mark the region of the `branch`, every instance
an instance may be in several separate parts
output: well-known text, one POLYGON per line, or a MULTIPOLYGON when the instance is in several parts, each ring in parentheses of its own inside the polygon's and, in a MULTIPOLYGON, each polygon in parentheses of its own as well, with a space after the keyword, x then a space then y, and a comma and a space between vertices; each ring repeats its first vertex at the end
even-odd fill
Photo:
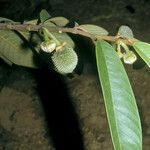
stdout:
MULTIPOLYGON (((106 40, 112 42, 116 42, 117 40, 118 39, 122 37, 116 36, 99 35, 94 35, 80 29, 76 27, 72 28, 62 27, 57 27, 59 26, 52 27, 42 24, 38 25, 26 24, 7 23, 0 23, 0 30, 8 30, 25 31, 27 32, 32 31, 38 31, 43 27, 47 28, 48 30, 52 32, 56 32, 60 33, 60 34, 64 32, 65 33, 69 33, 81 35, 92 39, 93 40, 106 40)), ((134 40, 122 38, 122 41, 128 45, 134 45, 132 44, 136 41, 134 40)))

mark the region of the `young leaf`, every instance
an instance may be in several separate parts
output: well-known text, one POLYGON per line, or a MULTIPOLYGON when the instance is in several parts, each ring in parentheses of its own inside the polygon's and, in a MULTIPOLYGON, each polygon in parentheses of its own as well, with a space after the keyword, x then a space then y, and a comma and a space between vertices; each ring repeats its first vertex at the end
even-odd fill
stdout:
POLYGON ((96 43, 95 41, 96 47, 96 57, 98 72, 101 83, 104 99, 106 110, 108 120, 112 139, 114 147, 115 150, 142 150, 142 137, 140 120, 137 107, 130 83, 128 79, 127 75, 121 62, 115 51, 112 46, 108 43, 104 41, 97 41, 96 43))
POLYGON ((13 31, 8 31, 0 30, 0 57, 5 60, 8 64, 9 61, 9 64, 12 63, 19 65, 33 68, 37 68, 38 67, 34 59, 34 55, 32 51, 29 47, 24 47, 23 44, 23 40, 13 31))
POLYGON ((133 32, 130 27, 123 25, 119 28, 118 34, 122 37, 125 38, 133 38, 134 37, 133 32))
POLYGON ((42 9, 40 13, 40 19, 41 23, 43 23, 51 17, 48 12, 44 9, 42 9))
POLYGON ((145 62, 150 68, 150 44, 143 42, 138 41, 139 42, 135 42, 133 45, 133 46, 136 51, 145 62))
POLYGON ((108 35, 108 31, 107 31, 103 28, 99 26, 89 24, 85 24, 83 25, 77 26, 77 28, 82 30, 86 32, 89 32, 90 34, 97 35, 108 35))
POLYGON ((56 17, 49 19, 45 22, 49 22, 49 21, 53 23, 58 26, 62 26, 62 27, 67 25, 69 22, 69 20, 67 18, 63 17, 56 17))

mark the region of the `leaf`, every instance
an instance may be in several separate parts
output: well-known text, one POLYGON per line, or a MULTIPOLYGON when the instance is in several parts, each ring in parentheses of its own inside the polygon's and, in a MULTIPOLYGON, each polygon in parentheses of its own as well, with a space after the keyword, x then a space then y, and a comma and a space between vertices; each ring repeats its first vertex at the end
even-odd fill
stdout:
POLYGON ((48 12, 44 9, 42 9, 40 13, 40 19, 41 23, 43 23, 51 17, 48 12))
POLYGON ((133 32, 130 27, 123 25, 119 28, 118 34, 122 37, 125 38, 131 38, 132 39, 134 37, 133 32))
POLYGON ((19 65, 33 68, 37 68, 38 67, 35 61, 35 57, 32 51, 29 47, 23 47, 24 42, 23 41, 14 31, 8 31, 0 30, 0 57, 5 61, 11 63, 13 63, 19 65))
POLYGON ((98 72, 101 83, 104 99, 109 126, 113 143, 114 147, 115 150, 142 150, 142 136, 140 120, 136 103, 131 86, 126 73, 122 64, 120 60, 112 46, 108 43, 104 41, 97 41, 96 43, 95 41, 96 49, 96 57, 98 72))
POLYGON ((49 19, 45 22, 51 22, 58 26, 62 26, 62 27, 67 25, 69 22, 69 20, 67 18, 63 17, 56 17, 49 19))
POLYGON ((6 18, 0 17, 0 22, 12 22, 12 20, 6 18))
POLYGON ((136 51, 145 62, 150 68, 150 44, 143 42, 138 41, 140 42, 135 42, 133 45, 133 46, 136 51))
POLYGON ((83 24, 85 25, 81 25, 77 27, 77 28, 86 32, 89 32, 90 34, 97 35, 108 35, 108 31, 107 31, 103 28, 99 26, 88 24, 83 24))
POLYGON ((26 32, 18 31, 18 33, 22 36, 23 36, 24 39, 29 43, 31 44, 29 45, 33 45, 32 46, 36 52, 37 53, 39 54, 40 52, 40 44, 42 43, 42 39, 41 38, 37 32, 32 33, 30 32, 26 32))

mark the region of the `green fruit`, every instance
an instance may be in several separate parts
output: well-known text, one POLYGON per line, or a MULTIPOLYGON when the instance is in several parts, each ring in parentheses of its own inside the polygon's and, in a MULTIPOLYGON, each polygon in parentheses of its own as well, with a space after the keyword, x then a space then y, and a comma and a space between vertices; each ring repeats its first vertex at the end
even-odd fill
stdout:
POLYGON ((52 59, 53 64, 55 68, 55 70, 61 74, 65 74, 72 73, 73 71, 76 67, 78 62, 78 58, 76 53, 73 49, 73 48, 66 46, 65 46, 63 50, 57 51, 53 54, 52 59))
POLYGON ((46 41, 42 42, 40 46, 41 47, 41 51, 42 50, 45 52, 50 53, 54 51, 56 47, 56 45, 55 41, 51 40, 50 41, 46 41))
POLYGON ((137 58, 133 51, 129 51, 123 54, 123 59, 124 63, 129 64, 133 64, 137 59, 137 58))

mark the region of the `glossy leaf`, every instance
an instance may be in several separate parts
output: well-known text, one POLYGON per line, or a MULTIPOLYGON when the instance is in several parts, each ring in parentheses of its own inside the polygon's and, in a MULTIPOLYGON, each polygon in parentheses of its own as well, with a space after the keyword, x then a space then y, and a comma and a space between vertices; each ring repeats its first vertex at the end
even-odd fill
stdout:
POLYGON ((24 47, 24 43, 22 39, 13 31, 8 31, 0 30, 0 57, 9 64, 13 63, 19 65, 33 68, 37 68, 37 65, 34 58, 36 58, 35 57, 32 51, 29 47, 24 47))
POLYGON ((40 19, 41 23, 43 23, 51 17, 48 12, 44 9, 42 11, 41 9, 40 15, 40 19))
POLYGON ((99 26, 88 24, 83 24, 85 25, 81 25, 76 28, 78 28, 82 30, 90 33, 94 35, 108 35, 108 31, 107 31, 103 28, 99 26))
POLYGON ((150 44, 143 42, 138 41, 139 42, 135 42, 133 45, 133 46, 136 51, 145 62, 150 68, 150 44))
POLYGON ((136 103, 127 75, 121 62, 115 51, 112 46, 108 43, 104 41, 97 41, 96 43, 95 41, 96 49, 96 57, 98 72, 101 83, 104 99, 106 110, 108 120, 112 139, 114 147, 115 150, 142 150, 142 136, 140 120, 136 103))

